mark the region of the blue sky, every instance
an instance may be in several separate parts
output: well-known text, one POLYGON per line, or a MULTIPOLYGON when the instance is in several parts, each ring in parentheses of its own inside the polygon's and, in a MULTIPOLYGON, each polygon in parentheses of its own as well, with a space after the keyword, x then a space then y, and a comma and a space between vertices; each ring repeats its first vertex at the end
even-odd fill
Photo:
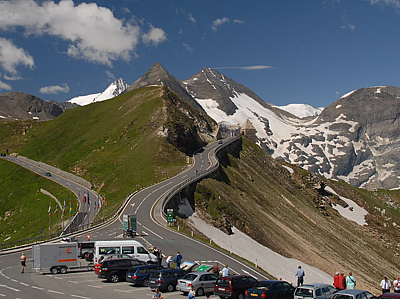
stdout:
POLYGON ((253 0, 249 1, 227 0, 120 0, 76 1, 68 0, 56 1, 10 0, 0 2, 0 92, 17 91, 25 92, 47 100, 55 99, 62 102, 76 96, 103 91, 113 80, 121 77, 131 84, 148 70, 154 63, 159 62, 173 75, 182 80, 189 78, 205 67, 211 67, 251 89, 268 102, 278 105, 293 103, 306 103, 316 107, 327 106, 349 91, 364 87, 383 85, 400 86, 400 0, 253 0))

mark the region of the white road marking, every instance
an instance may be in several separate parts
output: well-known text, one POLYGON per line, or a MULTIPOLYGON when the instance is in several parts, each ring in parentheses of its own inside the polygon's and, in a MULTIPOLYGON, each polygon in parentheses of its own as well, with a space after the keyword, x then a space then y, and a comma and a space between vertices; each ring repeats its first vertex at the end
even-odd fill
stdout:
POLYGON ((0 292, 0 296, 5 297, 6 295, 5 294, 1 294, 0 292))
POLYGON ((49 292, 59 294, 63 294, 65 293, 57 291, 51 290, 46 290, 49 292))
POLYGON ((91 298, 77 295, 71 294, 72 297, 85 299, 89 299, 91 298))
POLYGON ((19 282, 20 284, 25 286, 29 286, 31 285, 21 282, 19 282))
POLYGON ((160 236, 148 228, 144 226, 143 227, 155 235, 161 239, 162 239, 164 238, 160 236))
POLYGON ((135 203, 132 203, 131 206, 134 207, 135 203))
POLYGON ((2 287, 12 290, 16 292, 19 292, 21 290, 13 288, 6 285, 0 285, 0 287, 2 287))
POLYGON ((19 282, 15 279, 11 279, 11 281, 15 282, 19 282))
POLYGON ((39 290, 43 290, 45 289, 40 287, 34 286, 30 286, 33 288, 39 290))

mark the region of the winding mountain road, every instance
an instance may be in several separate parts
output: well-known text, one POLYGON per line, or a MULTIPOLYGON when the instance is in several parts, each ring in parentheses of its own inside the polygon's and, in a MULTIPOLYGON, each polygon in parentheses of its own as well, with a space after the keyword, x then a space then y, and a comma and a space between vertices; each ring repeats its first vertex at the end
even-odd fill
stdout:
MULTIPOLYGON (((178 185, 185 181, 195 180, 202 170, 206 171, 216 163, 215 152, 219 147, 223 147, 228 143, 233 141, 238 137, 226 138, 222 145, 217 142, 212 143, 194 155, 194 162, 191 168, 174 177, 140 191, 130 198, 121 216, 110 223, 90 232, 93 240, 106 240, 122 238, 122 215, 127 214, 137 214, 137 230, 140 236, 136 238, 147 246, 157 246, 165 255, 176 254, 178 250, 183 256, 183 260, 194 261, 202 263, 211 264, 217 261, 221 266, 227 264, 237 274, 249 274, 258 279, 266 279, 265 275, 252 266, 238 259, 223 251, 167 227, 160 210, 164 196, 178 185)), ((30 261, 25 274, 19 273, 19 252, 0 255, 0 296, 11 298, 94 298, 98 299, 109 298, 116 295, 120 298, 152 298, 153 292, 147 287, 133 287, 129 284, 124 282, 114 284, 102 281, 92 272, 78 270, 58 275, 47 274, 41 275, 32 270, 30 261)), ((180 292, 163 293, 165 298, 184 298, 180 292)), ((87 232, 83 232, 78 236, 81 241, 86 237, 87 232)), ((29 261, 31 257, 31 249, 25 251, 29 261)))

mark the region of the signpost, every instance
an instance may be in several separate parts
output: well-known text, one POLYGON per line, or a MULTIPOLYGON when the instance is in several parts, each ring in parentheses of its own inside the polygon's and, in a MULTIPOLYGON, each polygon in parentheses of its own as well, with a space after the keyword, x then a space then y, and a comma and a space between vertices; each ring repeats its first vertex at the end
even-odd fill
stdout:
POLYGON ((136 214, 124 214, 123 217, 123 228, 126 232, 126 230, 131 229, 136 232, 137 228, 137 223, 136 214))
POLYGON ((173 209, 167 209, 167 221, 170 226, 173 223, 174 217, 173 213, 173 209))

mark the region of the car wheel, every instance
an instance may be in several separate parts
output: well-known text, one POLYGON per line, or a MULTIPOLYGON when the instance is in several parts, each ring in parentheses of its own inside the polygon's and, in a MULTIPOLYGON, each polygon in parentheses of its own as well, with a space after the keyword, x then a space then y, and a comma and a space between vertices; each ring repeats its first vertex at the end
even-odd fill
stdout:
POLYGON ((238 299, 244 299, 244 294, 242 293, 240 293, 238 297, 238 299))
POLYGON ((63 274, 67 273, 67 267, 63 267, 60 269, 60 273, 63 274))
POLYGON ((204 294, 204 289, 202 288, 198 288, 196 292, 196 295, 199 296, 203 296, 204 294))
POLYGON ((111 274, 108 280, 111 282, 115 283, 119 281, 119 277, 118 274, 114 273, 112 274, 111 274))
POLYGON ((149 279, 144 279, 143 284, 143 286, 149 286, 149 279))
POLYGON ((175 286, 173 284, 169 284, 167 287, 167 291, 170 292, 174 291, 175 290, 175 286))
POLYGON ((51 273, 53 274, 57 274, 58 273, 58 269, 56 267, 52 267, 50 270, 51 273))

